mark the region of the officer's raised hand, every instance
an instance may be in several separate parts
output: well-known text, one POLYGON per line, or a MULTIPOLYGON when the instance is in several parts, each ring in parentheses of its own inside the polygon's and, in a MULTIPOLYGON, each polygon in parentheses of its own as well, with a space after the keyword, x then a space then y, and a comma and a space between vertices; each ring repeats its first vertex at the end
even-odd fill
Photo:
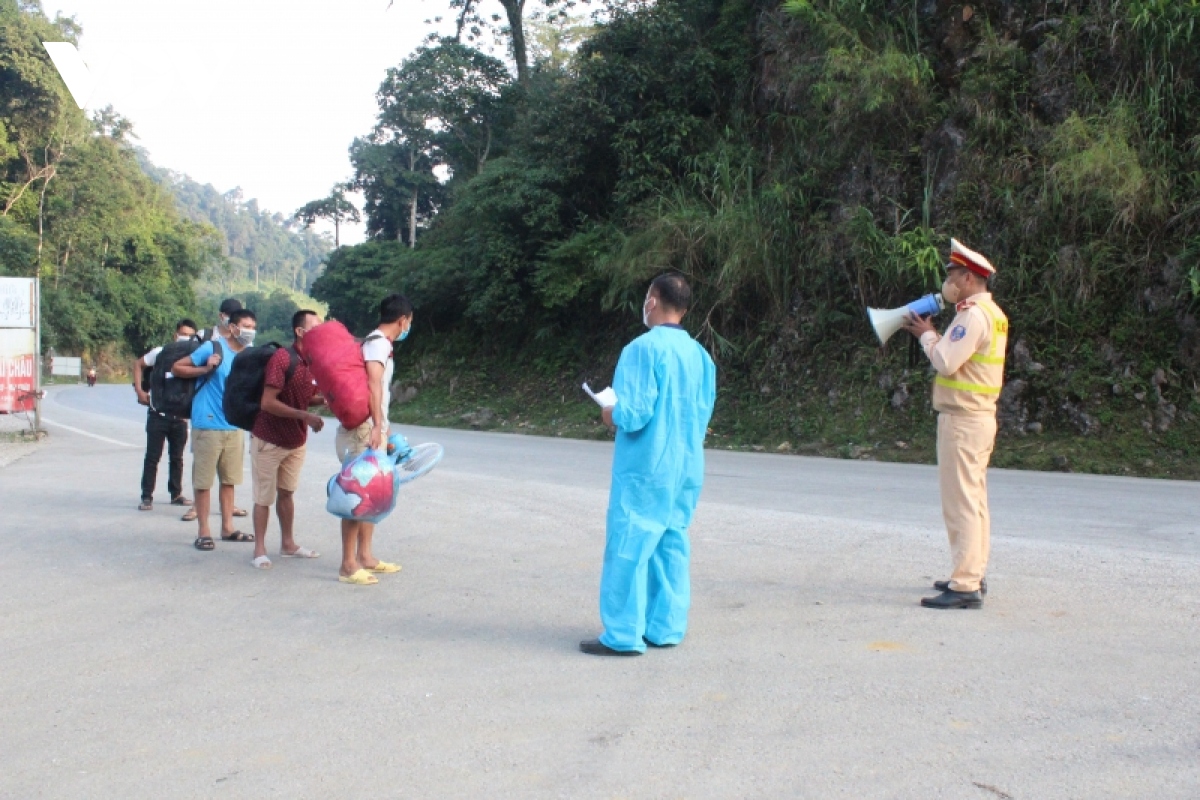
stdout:
POLYGON ((923 317, 910 313, 904 319, 901 327, 919 339, 925 332, 936 333, 936 330, 929 317, 923 317))

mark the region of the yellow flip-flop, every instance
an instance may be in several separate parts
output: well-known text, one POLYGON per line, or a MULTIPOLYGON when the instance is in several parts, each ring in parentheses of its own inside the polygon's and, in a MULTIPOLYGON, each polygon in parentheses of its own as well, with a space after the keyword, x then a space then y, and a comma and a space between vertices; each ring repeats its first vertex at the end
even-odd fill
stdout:
POLYGON ((392 574, 401 571, 401 565, 380 561, 373 567, 365 568, 370 572, 378 574, 392 574))
POLYGON ((379 580, 364 569, 360 569, 349 576, 339 575, 339 582, 356 585, 370 585, 377 584, 379 580))

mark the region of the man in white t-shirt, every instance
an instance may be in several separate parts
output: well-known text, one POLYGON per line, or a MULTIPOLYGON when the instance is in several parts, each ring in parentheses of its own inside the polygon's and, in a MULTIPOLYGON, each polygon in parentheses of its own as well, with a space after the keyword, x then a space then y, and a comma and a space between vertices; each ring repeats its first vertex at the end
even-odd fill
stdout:
MULTIPOLYGON (((182 495, 182 479, 184 450, 188 437, 188 420, 158 412, 152 405, 148 385, 144 384, 145 371, 153 369, 162 346, 153 349, 136 361, 133 370, 133 384, 139 403, 148 407, 146 430, 147 440, 141 485, 141 500, 139 511, 150 511, 153 507, 153 495, 156 485, 158 467, 165 442, 167 446, 169 463, 168 486, 172 506, 192 506, 192 501, 182 495)), ((197 332, 196 322, 185 318, 178 322, 176 328, 176 341, 185 341, 194 337, 197 332)))
MULTIPOLYGON (((380 449, 385 443, 389 425, 390 387, 394 370, 393 351, 394 342, 404 340, 410 331, 413 318, 413 307, 407 298, 399 294, 393 294, 381 300, 378 326, 364 341, 362 347, 370 393, 370 418, 353 431, 339 426, 336 438, 336 449, 339 458, 343 463, 369 449, 380 449)), ((374 525, 368 522, 341 520, 343 550, 339 578, 341 582, 362 585, 379 583, 374 574, 388 574, 400 571, 399 565, 381 561, 374 557, 371 547, 374 525)))

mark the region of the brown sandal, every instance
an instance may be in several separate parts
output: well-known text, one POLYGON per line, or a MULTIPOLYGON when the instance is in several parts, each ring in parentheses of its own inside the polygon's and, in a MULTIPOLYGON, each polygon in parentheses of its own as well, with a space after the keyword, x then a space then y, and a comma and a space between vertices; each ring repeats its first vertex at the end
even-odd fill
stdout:
POLYGON ((227 536, 223 534, 221 536, 221 541, 234 542, 243 542, 252 543, 256 540, 254 534, 249 534, 239 531, 234 531, 231 535, 227 536))
POLYGON ((181 520, 187 522, 195 521, 198 516, 196 509, 192 506, 181 518, 181 520))

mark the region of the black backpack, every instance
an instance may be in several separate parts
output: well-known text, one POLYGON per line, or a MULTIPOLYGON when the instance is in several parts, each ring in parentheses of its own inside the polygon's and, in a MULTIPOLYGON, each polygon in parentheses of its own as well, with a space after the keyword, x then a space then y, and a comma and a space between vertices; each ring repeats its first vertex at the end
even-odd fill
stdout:
POLYGON ((279 349, 285 349, 289 354, 290 361, 285 376, 285 385, 291 379, 298 362, 298 355, 293 348, 271 342, 263 345, 247 348, 238 353, 226 381, 223 402, 224 415, 229 424, 248 431, 252 430, 261 409, 260 405, 265 386, 265 374, 268 363, 279 349))
POLYGON ((177 377, 171 374, 171 368, 181 359, 189 356, 201 346, 202 342, 195 338, 184 341, 176 341, 165 345, 157 357, 150 378, 151 405, 157 412, 179 418, 190 419, 193 399, 202 379, 177 377))

